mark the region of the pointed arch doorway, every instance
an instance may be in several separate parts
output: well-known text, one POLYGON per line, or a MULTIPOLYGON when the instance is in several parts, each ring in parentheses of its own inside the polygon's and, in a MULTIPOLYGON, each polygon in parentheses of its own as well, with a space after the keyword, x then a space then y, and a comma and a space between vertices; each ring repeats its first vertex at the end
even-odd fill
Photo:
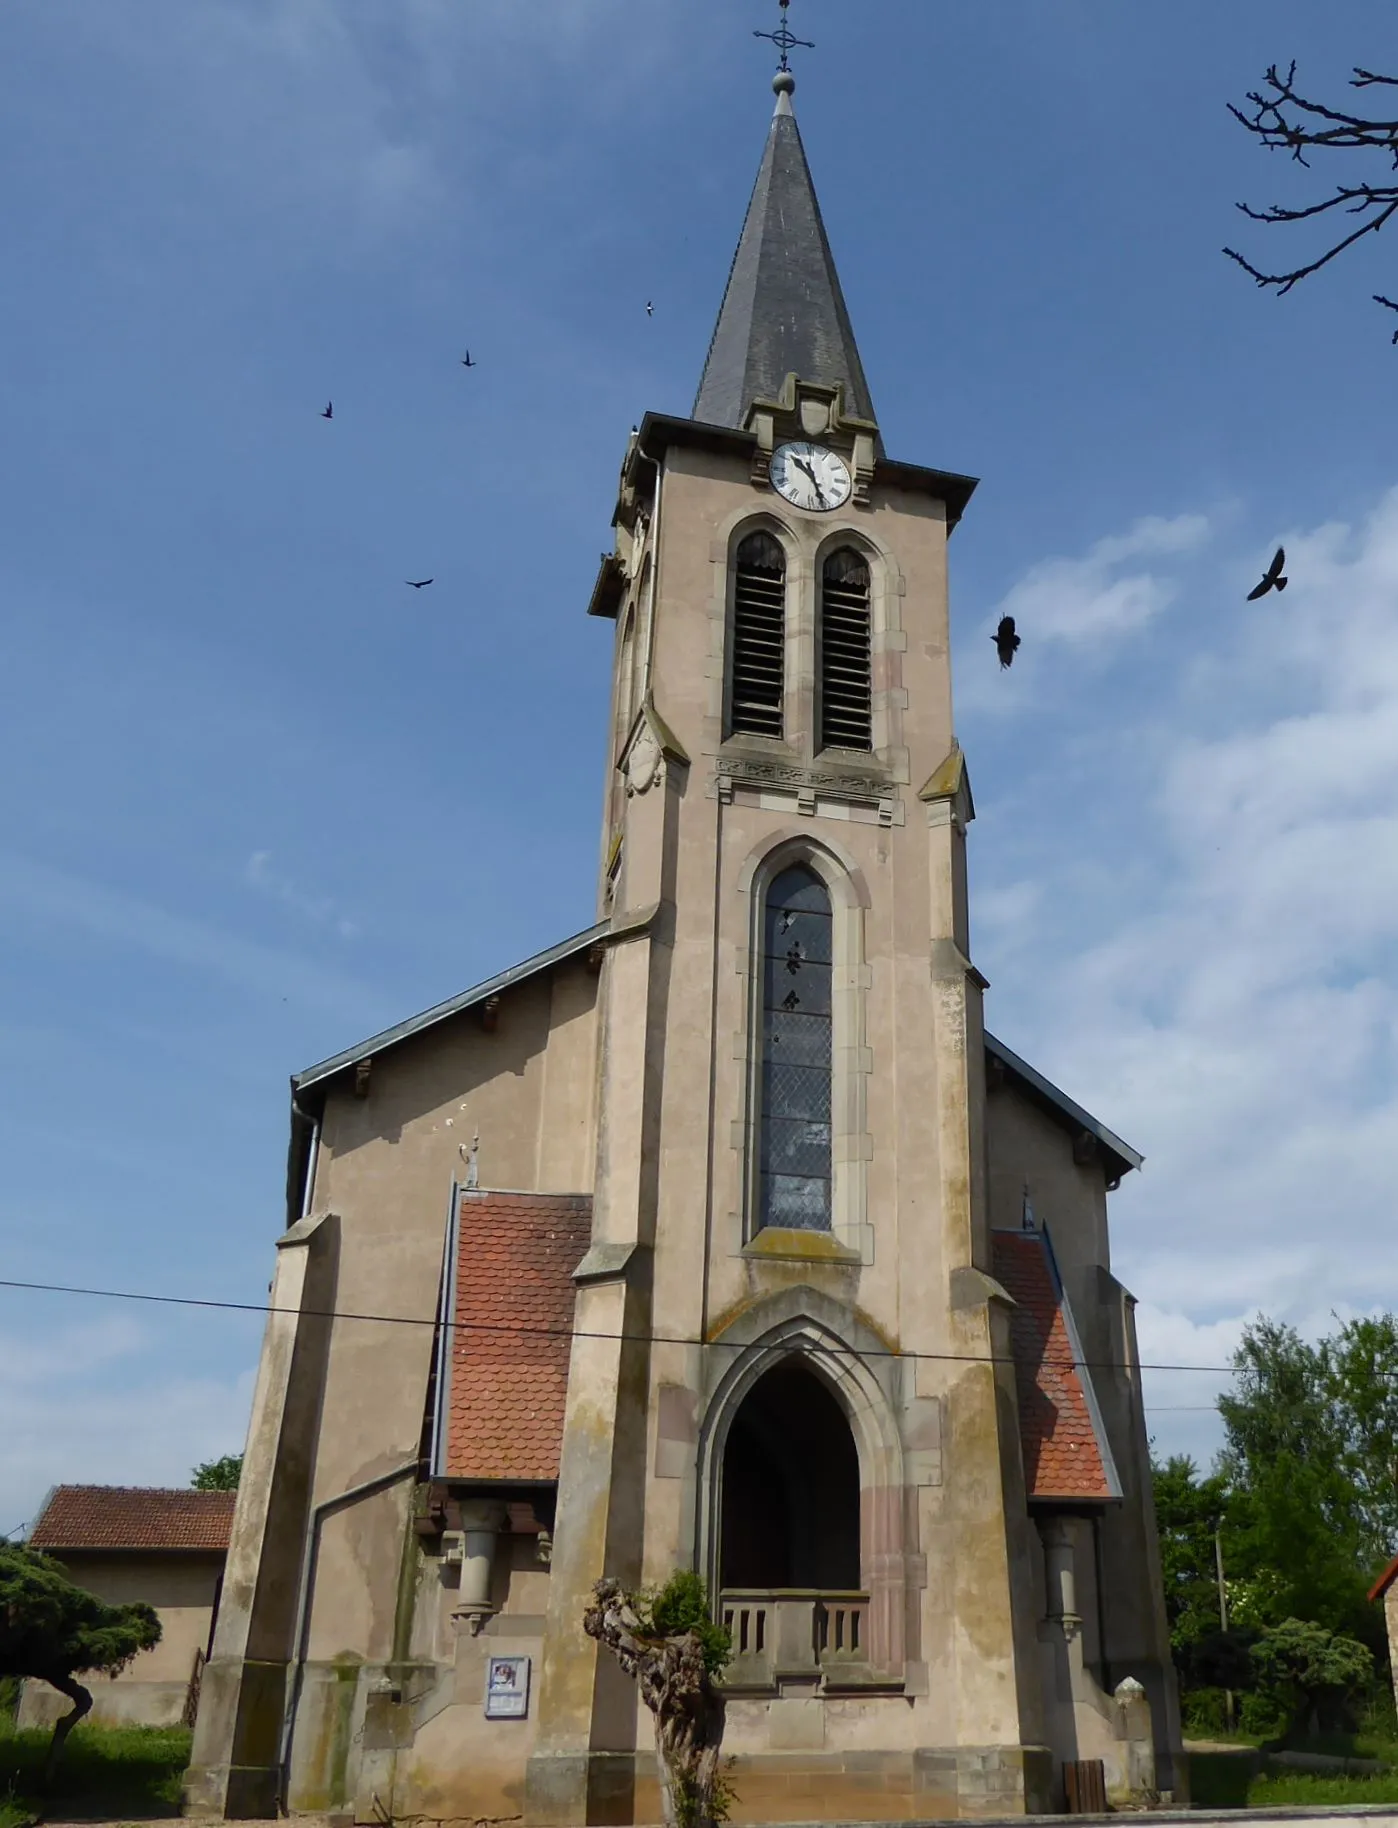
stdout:
POLYGON ((750 1389, 731 1423, 723 1452, 719 1567, 724 1619, 734 1639, 735 1674, 767 1678, 866 1657, 868 1600, 861 1588, 861 1514, 859 1454, 844 1408, 824 1380, 795 1356, 769 1369, 750 1389))

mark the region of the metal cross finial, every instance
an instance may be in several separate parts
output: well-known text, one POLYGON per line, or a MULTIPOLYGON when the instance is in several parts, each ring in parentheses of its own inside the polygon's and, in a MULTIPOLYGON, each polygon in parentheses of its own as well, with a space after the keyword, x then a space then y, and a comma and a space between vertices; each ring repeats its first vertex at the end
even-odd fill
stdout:
POLYGON ((754 31, 754 36, 774 42, 781 54, 779 69, 784 72, 790 69, 789 59, 790 51, 795 47, 816 48, 812 42, 801 40, 791 31, 788 21, 788 10, 791 0, 779 0, 781 11, 781 23, 775 32, 754 31))

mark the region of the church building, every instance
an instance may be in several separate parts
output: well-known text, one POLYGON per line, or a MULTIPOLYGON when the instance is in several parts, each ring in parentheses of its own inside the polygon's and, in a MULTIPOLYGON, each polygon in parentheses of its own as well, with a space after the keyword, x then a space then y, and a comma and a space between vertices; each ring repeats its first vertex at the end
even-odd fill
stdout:
POLYGON ((185 1811, 209 1817, 319 1812, 366 1824, 404 1817, 574 1827, 660 1820, 651 1720, 632 1683, 580 1625, 598 1577, 646 1586, 695 1568, 734 1640, 725 1686, 734 1820, 866 1822, 1053 1812, 1104 1789, 1115 1802, 1182 1794, 1178 1712, 1161 1588, 1132 1298, 1110 1271, 1107 1199, 1141 1156, 986 1030, 967 916, 968 768, 955 732, 949 656, 948 546, 975 482, 886 452, 782 70, 764 153, 691 416, 647 415, 624 451, 613 531, 587 610, 615 651, 594 925, 293 1078, 287 1202, 212 1655, 205 1669, 185 1811))

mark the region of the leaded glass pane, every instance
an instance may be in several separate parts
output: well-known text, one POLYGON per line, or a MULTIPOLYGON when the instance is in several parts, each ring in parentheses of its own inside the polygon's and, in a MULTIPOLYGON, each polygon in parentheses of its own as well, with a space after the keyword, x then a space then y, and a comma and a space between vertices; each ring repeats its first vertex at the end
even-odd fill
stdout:
POLYGON ((830 1230, 830 1184, 828 1178, 805 1179, 764 1173, 760 1179, 765 1225, 798 1229, 830 1230))
POLYGON ((806 1229, 829 1229, 831 1222, 831 1059, 832 913, 828 892, 818 876, 806 866, 796 866, 779 874, 768 891, 764 913, 762 984, 763 1000, 759 1195, 761 1224, 806 1229))
POLYGON ((764 1025, 764 1061, 775 1064, 828 1068, 830 1051, 830 1026, 827 1017, 821 1013, 767 1011, 764 1025))

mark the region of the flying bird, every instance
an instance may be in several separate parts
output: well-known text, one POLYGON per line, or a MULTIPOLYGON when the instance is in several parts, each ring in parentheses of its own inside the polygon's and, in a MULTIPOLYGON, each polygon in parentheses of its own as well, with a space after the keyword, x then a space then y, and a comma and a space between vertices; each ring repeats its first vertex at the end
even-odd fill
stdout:
POLYGON ((1014 616, 1005 615, 999 621, 996 632, 991 638, 996 646, 1001 668, 1006 669, 1011 666, 1016 652, 1021 645, 1021 637, 1017 634, 1014 616))
POLYGON ((420 589, 434 582, 433 577, 421 580, 404 580, 408 585, 415 589, 420 589))
POLYGON ((1248 595, 1247 601, 1255 601, 1273 589, 1284 590, 1287 586, 1289 580, 1283 573, 1285 562, 1285 549, 1279 546, 1267 571, 1260 582, 1248 595))
POLYGON ((654 306, 653 301, 648 300, 646 304, 646 312, 648 316, 653 316, 654 312, 654 306))
POLYGON ((472 358, 468 349, 460 364, 468 368, 472 368, 478 365, 472 358))
POLYGON ((319 416, 329 420, 333 419, 333 402, 328 402, 326 407, 319 416))

